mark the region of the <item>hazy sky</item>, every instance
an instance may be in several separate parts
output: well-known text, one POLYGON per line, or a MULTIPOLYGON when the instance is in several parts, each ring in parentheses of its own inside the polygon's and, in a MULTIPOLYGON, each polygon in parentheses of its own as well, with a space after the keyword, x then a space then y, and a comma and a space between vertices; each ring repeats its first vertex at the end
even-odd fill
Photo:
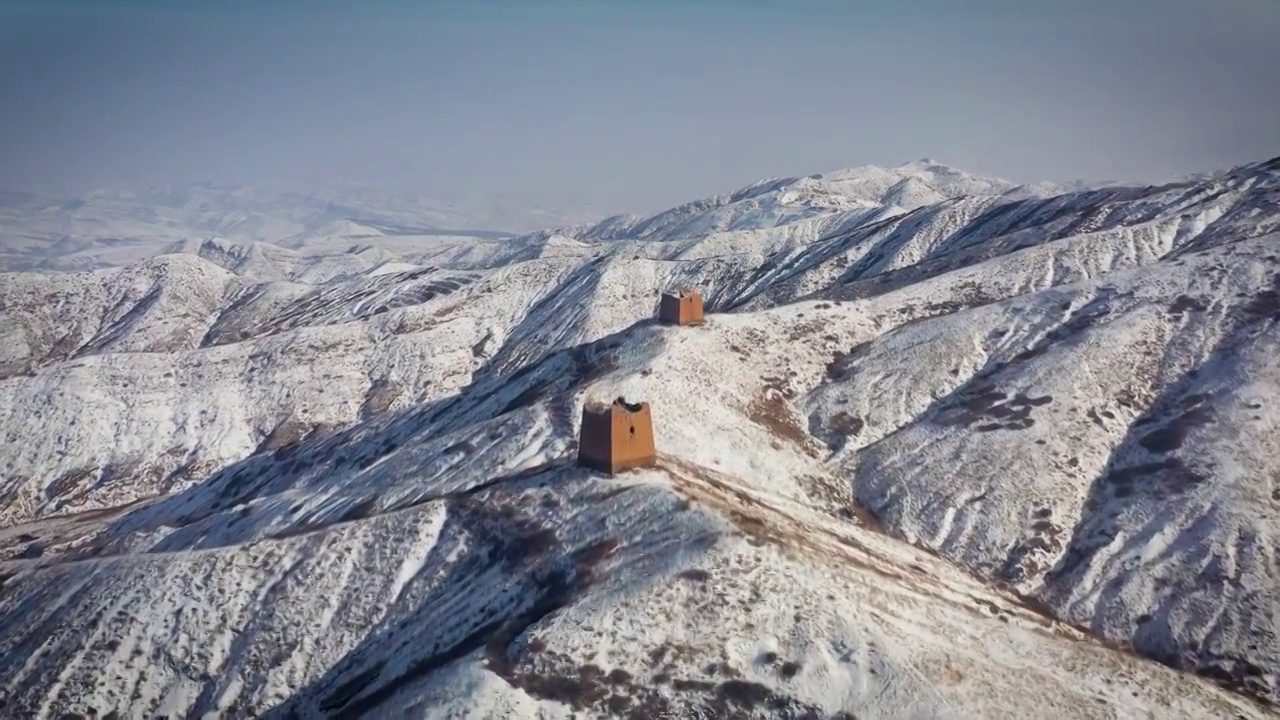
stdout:
POLYGON ((1275 0, 1030 0, 758 1, 746 0, 361 2, 0 0, 0 188, 74 192, 117 181, 354 181, 442 196, 498 196, 542 203, 590 202, 610 211, 646 211, 768 177, 811 173, 867 163, 892 165, 926 156, 964 169, 1018 180, 1155 179, 1280 155, 1280 3, 1275 0))

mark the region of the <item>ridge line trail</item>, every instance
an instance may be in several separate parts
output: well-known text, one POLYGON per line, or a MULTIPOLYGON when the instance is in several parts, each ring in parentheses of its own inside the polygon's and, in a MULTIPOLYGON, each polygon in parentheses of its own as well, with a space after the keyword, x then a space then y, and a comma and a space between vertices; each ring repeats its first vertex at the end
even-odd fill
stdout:
POLYGON ((743 486, 724 474, 685 460, 659 453, 658 468, 671 477, 675 489, 689 499, 714 508, 747 536, 782 547, 785 552, 801 551, 809 559, 871 573, 890 581, 878 589, 927 601, 941 601, 982 619, 1016 619, 1019 624, 1058 638, 1104 645, 1091 635, 1027 606, 1026 602, 971 575, 965 569, 869 526, 834 522, 818 511, 796 502, 743 486))
MULTIPOLYGON (((912 617, 912 609, 923 603, 941 605, 941 609, 969 616, 973 621, 998 622, 1059 642, 1090 649, 1104 663, 1134 662, 1173 674, 1174 680, 1199 685, 1202 690, 1219 690, 1219 686, 1192 672, 1171 668, 1053 617, 1019 596, 992 585, 964 568, 883 532, 879 528, 834 521, 821 511, 758 489, 747 488, 725 474, 684 459, 659 453, 656 468, 668 476, 677 492, 720 513, 754 544, 776 544, 784 554, 802 553, 804 559, 854 574, 871 573, 891 582, 874 584, 878 601, 863 607, 874 622, 891 626, 908 637, 920 632, 920 621, 912 617)), ((1248 696, 1228 691, 1229 709, 1242 717, 1259 708, 1248 696)))

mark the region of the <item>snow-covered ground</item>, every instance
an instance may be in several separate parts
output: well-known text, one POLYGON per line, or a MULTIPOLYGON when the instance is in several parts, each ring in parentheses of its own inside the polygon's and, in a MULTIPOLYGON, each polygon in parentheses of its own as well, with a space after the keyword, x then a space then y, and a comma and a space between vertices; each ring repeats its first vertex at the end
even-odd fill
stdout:
POLYGON ((201 239, 122 267, 0 274, 0 702, 7 717, 237 717, 1268 717, 1280 699, 1280 445, 1280 160, 1158 187, 1092 189, 1016 186, 925 161, 766 182, 646 218, 624 216, 506 239, 397 237, 347 216, 266 242, 201 239), (653 404, 660 465, 609 479, 572 466, 581 403, 621 395, 653 404), (697 329, 653 324, 661 289, 702 287, 710 321, 697 329))

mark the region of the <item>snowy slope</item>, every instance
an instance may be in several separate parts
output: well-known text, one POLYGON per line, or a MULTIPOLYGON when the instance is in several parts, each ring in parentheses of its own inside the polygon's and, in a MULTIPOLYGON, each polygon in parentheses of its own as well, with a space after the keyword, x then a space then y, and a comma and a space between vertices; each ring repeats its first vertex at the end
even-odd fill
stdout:
POLYGON ((337 274, 272 273, 228 239, 110 270, 0 275, 0 618, 0 701, 12 717, 83 715, 218 717, 1268 717, 1280 699, 1277 421, 1280 339, 1280 160, 1157 187, 1078 190, 1050 196, 926 163, 765 183, 653 217, 476 243, 476 255, 391 253, 337 274), (660 466, 606 479, 572 466, 581 403, 621 395, 653 403, 660 466), (703 328, 666 328, 651 322, 661 289, 700 286, 712 313, 703 328))
POLYGON ((770 228, 833 213, 857 213, 863 223, 909 211, 950 198, 973 196, 998 196, 1015 193, 1038 195, 1052 193, 1053 186, 1030 187, 968 174, 926 159, 887 169, 867 166, 800 178, 786 178, 760 182, 730 194, 703 199, 649 217, 617 216, 609 218, 581 233, 584 238, 596 240, 636 239, 662 241, 705 236, 720 232, 770 228))

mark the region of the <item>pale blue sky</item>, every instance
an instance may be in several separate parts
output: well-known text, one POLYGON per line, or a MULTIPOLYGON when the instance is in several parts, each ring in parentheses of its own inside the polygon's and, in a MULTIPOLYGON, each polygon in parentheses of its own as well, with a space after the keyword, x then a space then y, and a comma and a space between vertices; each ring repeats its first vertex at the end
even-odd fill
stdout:
POLYGON ((591 202, 608 211, 649 211, 765 177, 819 172, 863 163, 895 164, 926 156, 972 171, 1021 180, 1117 179, 1150 180, 1280 155, 1280 4, 1271 0, 1162 0, 821 2, 657 1, 282 2, 0 1, 0 188, 76 191, 116 181, 351 181, 442 196, 499 197, 540 203, 591 202))

